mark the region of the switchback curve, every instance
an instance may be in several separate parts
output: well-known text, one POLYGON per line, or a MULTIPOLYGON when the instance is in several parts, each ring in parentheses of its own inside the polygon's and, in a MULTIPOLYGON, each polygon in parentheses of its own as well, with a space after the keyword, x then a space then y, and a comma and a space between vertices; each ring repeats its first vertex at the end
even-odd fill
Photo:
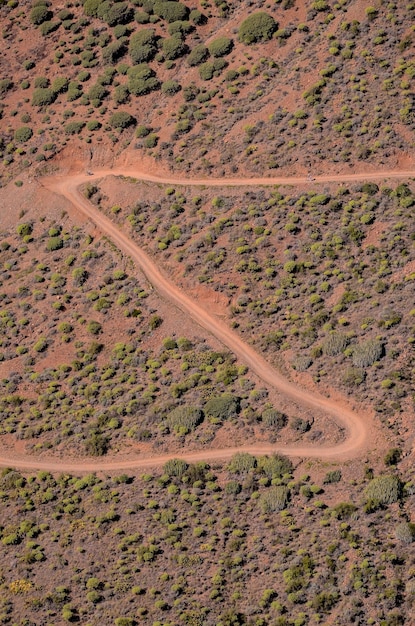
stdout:
MULTIPOLYGON (((333 400, 303 389, 286 379, 259 354, 221 321, 211 316, 168 279, 149 256, 110 220, 98 211, 79 191, 79 187, 84 183, 111 175, 133 177, 137 179, 163 184, 190 185, 210 187, 263 186, 288 185, 298 186, 309 183, 308 177, 296 177, 217 179, 184 179, 166 175, 162 176, 130 168, 98 170, 93 173, 62 176, 57 175, 44 180, 44 187, 65 197, 83 214, 93 221, 103 233, 111 238, 115 244, 134 260, 161 297, 175 306, 223 343, 266 384, 307 408, 321 410, 332 416, 346 430, 347 438, 336 446, 320 446, 255 444, 237 448, 211 449, 179 454, 168 454, 122 459, 108 457, 102 460, 85 459, 79 460, 48 458, 37 459, 27 455, 18 455, 0 451, 0 466, 12 465, 24 469, 73 472, 82 473, 93 471, 115 471, 160 466, 170 459, 179 457, 191 462, 203 460, 228 460, 235 452, 245 451, 254 455, 280 452, 293 457, 312 457, 343 460, 360 456, 369 448, 369 430, 365 420, 348 406, 344 406, 333 400)), ((367 180, 406 179, 415 176, 415 171, 383 171, 366 174, 318 176, 313 183, 362 181, 367 180)))

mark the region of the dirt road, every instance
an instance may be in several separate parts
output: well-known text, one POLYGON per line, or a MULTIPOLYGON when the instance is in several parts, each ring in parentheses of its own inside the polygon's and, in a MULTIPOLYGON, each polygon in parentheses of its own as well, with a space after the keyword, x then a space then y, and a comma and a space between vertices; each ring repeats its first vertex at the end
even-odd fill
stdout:
MULTIPOLYGON (((307 178, 197 179, 186 180, 167 175, 161 176, 130 169, 96 170, 92 175, 80 174, 69 176, 55 176, 44 180, 44 186, 51 191, 64 196, 83 214, 91 220, 122 250, 134 260, 161 297, 175 306, 223 343, 266 384, 308 409, 322 411, 332 417, 346 432, 346 440, 335 446, 313 446, 253 445, 240 448, 214 449, 172 455, 168 454, 121 459, 107 457, 99 460, 87 459, 76 461, 69 459, 37 459, 4 451, 0 451, 0 466, 12 465, 24 469, 42 469, 52 471, 82 472, 133 469, 160 466, 173 457, 180 457, 190 462, 201 460, 227 460, 237 451, 246 451, 252 454, 268 454, 278 451, 293 457, 312 457, 336 459, 346 459, 361 456, 370 446, 368 426, 366 420, 348 406, 344 406, 333 400, 301 388, 287 380, 250 346, 221 321, 211 316, 169 280, 148 255, 110 220, 100 213, 79 191, 80 185, 111 175, 122 176, 164 184, 208 186, 261 186, 310 184, 307 178)), ((406 171, 338 176, 317 177, 312 183, 380 180, 391 178, 406 179, 415 176, 415 172, 406 171)))

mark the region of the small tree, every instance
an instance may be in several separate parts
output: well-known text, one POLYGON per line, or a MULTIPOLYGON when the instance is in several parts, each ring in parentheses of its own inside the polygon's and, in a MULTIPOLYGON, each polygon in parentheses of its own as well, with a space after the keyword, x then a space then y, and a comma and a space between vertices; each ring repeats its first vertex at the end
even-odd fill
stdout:
POLYGON ((179 2, 173 1, 156 1, 154 5, 154 13, 165 20, 170 23, 178 21, 183 21, 187 20, 189 13, 189 9, 184 5, 179 2))
POLYGON ((90 17, 97 17, 97 12, 98 8, 102 1, 103 0, 85 0, 83 4, 83 10, 85 14, 86 15, 90 17))
POLYGON ((175 36, 170 38, 164 39, 162 44, 162 48, 164 56, 167 60, 174 60, 182 56, 187 53, 188 49, 187 45, 184 43, 180 37, 175 36))
POLYGON ((153 29, 143 29, 133 34, 130 39, 129 50, 129 54, 132 60, 136 64, 146 62, 151 60, 154 56, 157 50, 157 40, 155 32, 153 29))
POLYGON ((203 44, 199 44, 194 47, 190 53, 187 58, 187 62, 190 67, 199 65, 207 59, 209 55, 209 51, 203 44))
POLYGON ((233 47, 233 43, 232 39, 225 37, 219 37, 211 42, 208 46, 209 51, 212 56, 217 57, 221 57, 226 55, 230 53, 233 47))
POLYGON ((274 18, 265 12, 258 12, 250 15, 240 26, 238 35, 240 41, 246 44, 251 44, 260 41, 265 41, 271 39, 273 33, 277 30, 278 26, 274 18))

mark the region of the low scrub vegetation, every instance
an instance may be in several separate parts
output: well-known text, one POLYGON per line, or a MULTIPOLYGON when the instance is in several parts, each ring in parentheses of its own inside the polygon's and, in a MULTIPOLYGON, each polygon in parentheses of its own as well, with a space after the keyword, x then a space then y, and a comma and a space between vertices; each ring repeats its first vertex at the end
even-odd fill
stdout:
POLYGON ((352 482, 349 475, 324 482, 324 488, 308 473, 299 477, 286 457, 256 457, 241 453, 234 456, 227 468, 216 469, 205 463, 190 464, 176 457, 159 469, 140 475, 121 474, 103 478, 96 475, 72 476, 66 473, 55 477, 46 471, 26 475, 11 469, 3 470, 0 477, 4 522, 0 529, 2 549, 2 608, 16 624, 30 616, 42 623, 104 620, 109 624, 164 623, 248 624, 254 608, 256 624, 319 624, 335 613, 338 626, 347 626, 358 619, 388 624, 407 624, 413 608, 411 544, 414 540, 414 524, 408 521, 411 508, 413 475, 377 475, 372 478, 355 473, 352 482), (383 509, 368 510, 366 498, 381 500, 383 509), (50 576, 51 568, 60 570, 59 581, 50 576))

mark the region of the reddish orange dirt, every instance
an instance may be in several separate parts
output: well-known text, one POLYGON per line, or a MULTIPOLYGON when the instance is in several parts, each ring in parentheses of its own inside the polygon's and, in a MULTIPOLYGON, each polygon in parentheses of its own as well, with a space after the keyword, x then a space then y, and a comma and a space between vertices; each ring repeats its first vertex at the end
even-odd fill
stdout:
POLYGON ((254 444, 249 446, 220 448, 179 454, 145 455, 130 457, 108 457, 103 460, 84 459, 77 461, 67 458, 57 459, 49 458, 35 459, 25 453, 25 448, 16 444, 11 451, 10 438, 3 438, 0 453, 0 466, 14 465, 22 469, 43 469, 51 471, 87 472, 145 468, 162 465, 172 457, 180 457, 190 462, 205 460, 226 460, 237 452, 245 451, 255 455, 281 452, 293 457, 307 457, 344 460, 363 456, 373 447, 379 436, 375 431, 370 416, 357 411, 334 396, 326 397, 303 388, 287 379, 270 365, 266 360, 221 321, 212 315, 216 312, 210 307, 210 313, 182 291, 166 276, 149 256, 110 220, 100 213, 79 191, 81 184, 109 176, 128 176, 136 179, 165 184, 226 187, 318 184, 328 182, 339 182, 388 179, 404 179, 415 175, 414 171, 386 171, 357 174, 319 176, 311 182, 304 177, 285 178, 185 179, 161 173, 156 174, 127 167, 122 169, 104 169, 90 173, 59 175, 43 179, 41 183, 45 189, 65 197, 85 217, 95 223, 99 230, 110 238, 133 259, 162 298, 191 318, 205 330, 226 346, 262 380, 265 384, 306 408, 321 410, 334 419, 346 434, 345 439, 336 445, 324 446, 254 444))

